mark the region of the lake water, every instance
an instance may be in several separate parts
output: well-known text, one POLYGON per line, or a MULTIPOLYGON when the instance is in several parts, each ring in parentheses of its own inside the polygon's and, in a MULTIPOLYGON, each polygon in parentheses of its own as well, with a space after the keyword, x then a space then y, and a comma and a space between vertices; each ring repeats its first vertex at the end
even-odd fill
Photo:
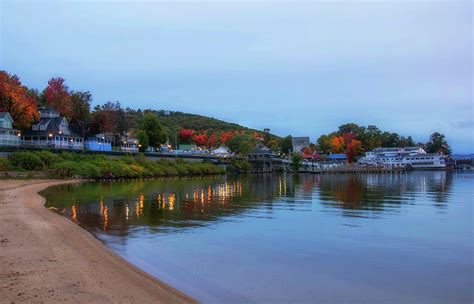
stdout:
POLYGON ((43 192, 47 199, 47 207, 57 207, 59 212, 92 233, 108 247, 138 267, 203 302, 211 303, 473 303, 474 173, 414 172, 406 174, 381 175, 272 175, 153 180, 63 185, 50 188, 43 192))

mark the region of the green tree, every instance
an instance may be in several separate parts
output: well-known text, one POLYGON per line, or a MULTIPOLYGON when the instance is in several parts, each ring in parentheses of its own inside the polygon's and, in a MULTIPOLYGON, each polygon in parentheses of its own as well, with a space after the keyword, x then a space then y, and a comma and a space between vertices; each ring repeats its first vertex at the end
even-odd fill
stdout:
POLYGON ((146 151, 148 149, 149 145, 149 138, 147 134, 144 130, 137 130, 139 131, 135 132, 135 137, 137 138, 139 145, 139 151, 142 152, 146 151))
POLYGON ((149 141, 149 145, 153 147, 158 147, 166 141, 166 136, 164 131, 162 127, 156 114, 150 112, 146 112, 142 118, 138 122, 138 128, 146 133, 149 141))
POLYGON ((72 114, 71 121, 71 128, 79 132, 84 139, 86 133, 89 129, 91 118, 90 106, 92 101, 92 96, 90 92, 86 92, 72 91, 71 94, 72 114))
POLYGON ((285 137, 280 139, 279 142, 279 149, 281 153, 286 154, 290 154, 293 150, 292 141, 292 137, 289 135, 285 137))
POLYGON ((451 150, 449 145, 445 139, 445 135, 438 132, 434 132, 430 137, 430 141, 426 144, 426 149, 428 153, 442 153, 447 155, 451 154, 451 150))
POLYGON ((234 153, 244 156, 248 155, 255 147, 256 145, 256 140, 252 137, 246 134, 242 134, 242 135, 235 136, 230 139, 226 142, 226 146, 234 153))
POLYGON ((318 138, 317 143, 318 150, 324 153, 328 153, 331 152, 332 148, 332 138, 334 137, 333 134, 328 134, 330 135, 322 135, 318 138))
POLYGON ((294 153, 291 158, 290 168, 295 171, 298 171, 300 167, 301 163, 301 157, 298 153, 294 153))

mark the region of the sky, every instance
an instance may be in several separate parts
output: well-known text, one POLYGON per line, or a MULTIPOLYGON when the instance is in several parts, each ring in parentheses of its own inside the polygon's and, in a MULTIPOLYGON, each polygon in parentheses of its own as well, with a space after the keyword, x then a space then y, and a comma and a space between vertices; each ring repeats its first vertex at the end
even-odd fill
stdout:
POLYGON ((205 115, 259 129, 270 128, 272 133, 279 135, 309 136, 313 142, 322 134, 336 130, 339 125, 350 122, 362 125, 376 125, 381 129, 413 137, 415 141, 426 142, 432 132, 438 131, 445 134, 455 153, 474 153, 473 74, 473 1, 411 1, 405 0, 381 1, 196 1, 32 1, 0 0, 0 69, 18 75, 26 86, 42 90, 51 77, 64 77, 71 90, 91 91, 95 105, 118 100, 124 107, 161 109, 205 115))

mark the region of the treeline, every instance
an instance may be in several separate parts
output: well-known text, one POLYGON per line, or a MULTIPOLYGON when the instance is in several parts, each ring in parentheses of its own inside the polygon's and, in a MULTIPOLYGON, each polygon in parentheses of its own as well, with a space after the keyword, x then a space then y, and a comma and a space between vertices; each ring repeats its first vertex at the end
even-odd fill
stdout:
POLYGON ((102 155, 82 155, 75 153, 63 152, 58 155, 45 150, 40 152, 14 152, 7 158, 0 158, 0 171, 7 175, 11 171, 41 171, 46 172, 49 177, 60 178, 77 177, 89 179, 107 179, 161 177, 222 174, 226 171, 221 168, 208 163, 198 163, 188 162, 181 160, 168 160, 152 161, 147 159, 141 155, 135 157, 129 156, 116 159, 108 159, 102 155))
POLYGON ((422 147, 429 153, 439 153, 450 154, 451 150, 449 145, 446 140, 444 135, 438 132, 434 132, 426 143, 419 142, 415 143, 411 136, 402 136, 397 133, 383 131, 373 125, 366 126, 361 126, 354 123, 350 123, 339 126, 338 130, 328 134, 322 135, 318 138, 317 143, 314 147, 314 149, 323 153, 349 153, 354 155, 359 155, 366 151, 370 151, 378 147, 401 147, 418 146, 422 147))

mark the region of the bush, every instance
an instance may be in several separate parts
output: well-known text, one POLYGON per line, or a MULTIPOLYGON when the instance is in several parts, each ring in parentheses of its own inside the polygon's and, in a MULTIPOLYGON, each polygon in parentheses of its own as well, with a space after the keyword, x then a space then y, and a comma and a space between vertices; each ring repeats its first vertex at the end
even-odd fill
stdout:
POLYGON ((13 152, 9 157, 10 163, 17 168, 29 171, 34 171, 43 169, 43 163, 41 160, 35 153, 31 152, 13 152))
POLYGON ((6 174, 7 171, 11 170, 11 165, 7 158, 0 157, 0 172, 4 172, 6 174))
POLYGON ((55 154, 51 152, 47 151, 40 151, 42 152, 37 152, 36 154, 42 162, 44 167, 47 168, 48 168, 52 165, 57 161, 58 161, 58 156, 55 154))
POLYGON ((77 163, 72 161, 65 161, 54 164, 51 168, 50 174, 54 177, 61 178, 71 177, 77 174, 78 170, 79 167, 77 163))
POLYGON ((79 163, 77 168, 75 172, 75 175, 77 175, 83 178, 90 179, 100 179, 101 177, 101 173, 99 169, 95 164, 83 161, 79 163))

